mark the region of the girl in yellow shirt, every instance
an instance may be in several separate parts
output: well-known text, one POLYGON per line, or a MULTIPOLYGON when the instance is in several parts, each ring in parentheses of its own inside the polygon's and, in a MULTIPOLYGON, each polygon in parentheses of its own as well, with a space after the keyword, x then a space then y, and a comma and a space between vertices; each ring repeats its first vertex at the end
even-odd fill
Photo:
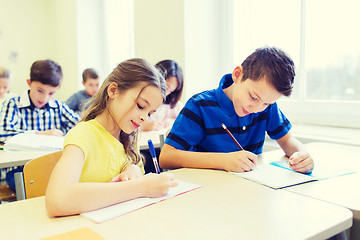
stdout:
POLYGON ((119 64, 103 83, 92 104, 86 112, 83 120, 69 132, 66 137, 62 156, 53 171, 49 181, 45 197, 47 210, 51 216, 72 215, 92 210, 140 197, 158 197, 168 192, 169 188, 178 185, 173 175, 164 173, 143 175, 144 171, 142 158, 136 146, 138 129, 141 125, 163 102, 166 96, 165 82, 159 71, 146 61, 141 59, 130 59, 119 64))

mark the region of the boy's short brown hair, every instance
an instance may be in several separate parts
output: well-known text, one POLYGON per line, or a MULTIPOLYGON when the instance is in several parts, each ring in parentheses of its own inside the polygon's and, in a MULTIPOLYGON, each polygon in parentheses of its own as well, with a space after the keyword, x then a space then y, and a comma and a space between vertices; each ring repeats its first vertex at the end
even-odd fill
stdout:
POLYGON ((242 81, 249 79, 256 81, 264 77, 265 77, 272 86, 280 93, 286 96, 290 96, 292 92, 295 74, 294 64, 292 60, 286 53, 279 49, 272 47, 257 48, 256 51, 246 58, 242 64, 243 72, 243 76, 242 81))
POLYGON ((94 69, 90 68, 86 69, 85 69, 82 74, 83 81, 84 83, 88 80, 86 79, 98 79, 98 75, 96 71, 94 69))
POLYGON ((0 68, 0 78, 4 78, 9 79, 10 75, 10 73, 8 69, 1 67, 0 68))
POLYGON ((62 70, 60 66, 58 64, 51 60, 38 60, 33 63, 30 70, 30 81, 32 82, 37 81, 41 83, 46 85, 50 85, 54 87, 56 87, 60 85, 63 77, 62 70))

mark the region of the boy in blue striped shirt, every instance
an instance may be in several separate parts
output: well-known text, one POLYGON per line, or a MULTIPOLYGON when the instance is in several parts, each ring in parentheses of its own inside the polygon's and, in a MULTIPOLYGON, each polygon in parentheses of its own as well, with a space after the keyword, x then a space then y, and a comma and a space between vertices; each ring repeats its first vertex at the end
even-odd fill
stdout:
MULTIPOLYGON (((80 116, 72 110, 64 103, 53 98, 60 86, 63 77, 61 68, 58 64, 51 60, 40 60, 33 63, 30 70, 30 79, 27 79, 27 83, 30 89, 21 96, 14 97, 4 102, 0 114, 0 142, 3 142, 7 139, 19 133, 26 132, 32 132, 37 134, 52 135, 64 135, 80 120, 80 116)), ((7 179, 13 179, 11 172, 7 174, 7 179)), ((14 188, 12 181, 8 180, 10 187, 14 188)), ((22 169, 16 169, 13 171, 19 171, 22 169)))
POLYGON ((220 169, 237 172, 250 171, 256 166, 257 154, 261 154, 266 133, 279 144, 289 158, 289 162, 293 170, 301 172, 310 172, 314 165, 312 158, 301 143, 290 134, 291 124, 277 106, 276 101, 282 96, 289 96, 292 91, 295 73, 293 61, 282 50, 275 48, 260 48, 246 58, 242 65, 235 68, 232 73, 226 75, 221 79, 219 88, 203 92, 195 95, 188 101, 175 121, 162 149, 160 156, 160 167, 170 169, 182 167, 220 169), (222 127, 223 122, 245 150, 240 150, 233 140, 222 127))

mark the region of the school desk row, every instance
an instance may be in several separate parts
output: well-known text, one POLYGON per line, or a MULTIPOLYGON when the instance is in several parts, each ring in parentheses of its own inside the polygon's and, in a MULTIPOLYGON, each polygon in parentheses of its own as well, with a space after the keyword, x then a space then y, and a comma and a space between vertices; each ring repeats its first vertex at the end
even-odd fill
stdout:
MULTIPOLYGON (((0 215, 9 217, 1 218, 0 227, 6 229, 9 235, 9 239, 17 239, 26 236, 34 236, 34 239, 48 236, 86 226, 99 233, 107 239, 114 239, 119 235, 134 239, 151 238, 163 239, 170 236, 174 239, 217 238, 230 239, 239 237, 257 239, 319 239, 327 238, 349 228, 353 220, 353 226, 350 231, 351 239, 359 239, 360 199, 360 194, 355 188, 360 179, 359 173, 303 184, 279 190, 274 190, 223 171, 190 169, 179 169, 172 172, 181 180, 203 185, 201 189, 176 197, 100 224, 96 224, 80 216, 76 216, 52 219, 47 216, 43 198, 37 198, 0 205, 0 215), (139 226, 144 227, 142 232, 136 230, 139 226), (18 232, 19 225, 24 230, 18 232), (339 206, 349 208, 352 213, 346 209, 339 206), (135 237, 131 236, 136 231, 135 237)), ((319 162, 325 162, 333 166, 350 165, 360 173, 360 163, 359 159, 360 148, 336 144, 322 143, 305 144, 315 160, 315 165, 319 162)), ((262 158, 265 163, 268 158, 280 157, 284 154, 280 150, 264 153, 262 158)), ((2 159, 1 155, 5 152, 0 152, 0 168, 2 159)))

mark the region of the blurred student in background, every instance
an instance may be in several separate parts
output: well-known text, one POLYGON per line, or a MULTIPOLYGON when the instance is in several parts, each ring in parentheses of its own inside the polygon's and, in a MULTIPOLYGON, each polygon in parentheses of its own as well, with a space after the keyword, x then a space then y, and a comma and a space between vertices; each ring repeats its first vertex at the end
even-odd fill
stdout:
MULTIPOLYGON (((33 63, 30 70, 30 77, 27 81, 29 88, 23 95, 6 100, 3 104, 0 114, 0 142, 4 142, 6 139, 23 132, 46 135, 56 135, 61 136, 65 134, 79 122, 80 116, 69 108, 66 104, 58 100, 53 99, 61 84, 63 76, 61 67, 52 60, 40 60, 33 63)), ((14 189, 15 187, 13 174, 16 172, 22 171, 22 167, 8 172, 6 178, 10 188, 14 189)))
MULTIPOLYGON (((173 123, 180 112, 183 106, 183 104, 179 101, 181 97, 183 89, 183 74, 182 69, 178 63, 172 60, 164 60, 159 62, 155 65, 163 74, 166 81, 166 99, 165 101, 147 121, 145 121, 141 127, 141 131, 157 131, 165 129, 170 129, 173 123)), ((145 172, 148 173, 152 172, 155 173, 155 168, 153 164, 152 157, 148 149, 146 150, 141 150, 141 154, 143 155, 146 160, 145 167, 145 172)), ((158 147, 156 150, 157 159, 160 153, 160 149, 158 147)))
POLYGON ((92 97, 98 92, 99 88, 99 77, 97 73, 94 69, 90 68, 84 70, 82 76, 83 80, 82 83, 84 87, 84 90, 81 90, 72 95, 66 102, 66 103, 71 109, 79 114, 81 114, 87 109, 91 102, 88 103, 88 100, 92 97))
POLYGON ((0 111, 2 106, 2 105, 5 100, 9 99, 16 96, 16 94, 9 92, 10 90, 10 72, 6 68, 0 67, 0 111))
POLYGON ((181 97, 183 89, 183 74, 182 69, 178 63, 172 60, 164 60, 159 62, 155 65, 159 70, 163 72, 166 80, 166 100, 146 122, 142 125, 141 130, 144 131, 155 131, 170 128, 172 124, 181 110, 184 105, 179 101, 181 97))

